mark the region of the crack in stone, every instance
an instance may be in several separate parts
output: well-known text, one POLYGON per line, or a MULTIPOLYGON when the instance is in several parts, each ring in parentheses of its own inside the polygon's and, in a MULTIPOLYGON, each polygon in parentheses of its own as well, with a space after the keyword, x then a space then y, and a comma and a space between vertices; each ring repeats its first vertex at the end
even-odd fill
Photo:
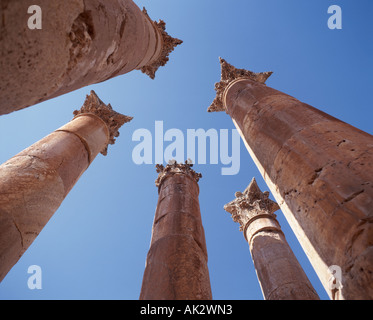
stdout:
POLYGON ((23 250, 24 247, 24 242, 23 235, 14 218, 13 217, 12 221, 14 224, 14 225, 19 233, 21 238, 21 244, 23 250))
POLYGON ((320 168, 316 170, 315 171, 313 175, 308 183, 308 185, 312 185, 319 177, 324 168, 320 168))
POLYGON ((361 190, 354 193, 343 201, 342 204, 344 204, 351 201, 359 195, 363 193, 366 190, 364 189, 361 190))
POLYGON ((268 295, 268 296, 267 300, 271 300, 271 296, 277 291, 283 289, 281 288, 288 286, 286 285, 298 284, 302 284, 307 286, 310 290, 314 292, 315 295, 317 295, 313 288, 309 287, 309 285, 307 283, 303 282, 302 283, 294 281, 292 281, 290 282, 282 283, 281 286, 278 287, 271 291, 268 295))

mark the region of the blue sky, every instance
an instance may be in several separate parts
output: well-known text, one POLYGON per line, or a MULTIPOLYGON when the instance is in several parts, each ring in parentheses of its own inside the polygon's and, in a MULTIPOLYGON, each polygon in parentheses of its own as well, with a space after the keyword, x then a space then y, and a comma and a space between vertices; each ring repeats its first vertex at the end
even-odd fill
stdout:
MULTIPOLYGON (((220 78, 219 55, 235 66, 256 71, 274 71, 267 85, 291 95, 367 132, 372 133, 372 82, 370 74, 373 70, 372 25, 373 1, 312 0, 255 0, 215 1, 136 0, 137 5, 146 7, 151 18, 166 20, 168 33, 185 41, 171 55, 169 63, 158 71, 154 81, 137 71, 94 85, 76 91, 11 114, 0 116, 0 159, 1 163, 71 120, 73 111, 82 105, 86 95, 93 89, 105 103, 110 103, 116 111, 135 117, 133 121, 123 127, 115 145, 109 147, 108 157, 99 155, 77 183, 50 221, 27 251, 0 284, 0 299, 138 299, 158 196, 154 182, 157 176, 154 165, 135 165, 131 154, 138 142, 132 141, 132 134, 138 129, 148 129, 154 135, 155 121, 163 121, 164 130, 177 128, 186 134, 187 129, 235 129, 231 120, 225 113, 207 113, 207 108, 215 97, 214 85, 220 78), (335 4, 341 6, 343 14, 343 30, 328 30, 328 7, 335 4), (29 265, 39 265, 42 270, 42 290, 29 290, 27 285, 29 265)), ((232 176, 221 176, 221 165, 196 165, 195 170, 203 174, 200 184, 200 204, 209 257, 209 271, 214 299, 262 299, 262 295, 247 245, 239 227, 223 209, 223 205, 233 200, 235 191, 243 191, 254 176, 263 191, 268 189, 241 141, 240 172, 232 176)), ((322 299, 329 299, 281 212, 277 211, 278 219, 290 244, 312 283, 322 299)))

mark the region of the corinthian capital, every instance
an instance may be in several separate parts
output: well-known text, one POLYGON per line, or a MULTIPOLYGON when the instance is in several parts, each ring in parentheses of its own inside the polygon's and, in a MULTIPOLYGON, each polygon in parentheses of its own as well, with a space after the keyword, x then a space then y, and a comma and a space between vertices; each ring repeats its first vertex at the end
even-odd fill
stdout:
POLYGON ((103 120, 106 124, 109 131, 109 139, 108 143, 101 153, 106 156, 107 154, 108 144, 115 144, 115 138, 119 136, 119 128, 124 124, 131 121, 134 118, 127 116, 123 115, 113 110, 110 104, 107 105, 100 100, 96 93, 92 90, 89 95, 87 95, 86 99, 83 105, 80 110, 75 110, 73 113, 75 117, 77 117, 86 114, 93 114, 97 116, 103 120))
POLYGON ((208 112, 226 111, 223 100, 224 91, 232 81, 239 79, 249 79, 260 83, 265 84, 266 80, 272 75, 272 72, 267 72, 255 73, 251 71, 243 69, 238 69, 233 66, 224 60, 225 59, 220 58, 221 70, 221 81, 215 84, 216 96, 213 102, 208 109, 208 112))
POLYGON ((236 222, 240 223, 240 230, 243 231, 247 223, 255 217, 258 216, 267 215, 276 218, 274 212, 280 209, 277 203, 269 199, 269 192, 262 192, 259 188, 254 177, 251 182, 244 192, 235 192, 236 199, 225 205, 224 209, 232 215, 232 219, 236 222))
POLYGON ((201 177, 202 179, 202 174, 196 172, 192 169, 193 165, 190 161, 185 161, 185 163, 178 163, 174 160, 172 160, 165 166, 161 165, 163 164, 158 164, 156 165, 156 169, 157 173, 159 173, 158 177, 155 182, 156 186, 159 187, 165 179, 176 174, 185 174, 189 175, 192 179, 198 182, 201 177))
POLYGON ((166 31, 166 24, 162 19, 157 22, 151 20, 145 8, 143 8, 143 12, 146 16, 152 23, 156 29, 157 29, 161 36, 162 42, 162 48, 160 53, 157 59, 142 67, 140 69, 143 73, 147 74, 151 79, 155 79, 155 74, 159 67, 165 66, 169 59, 169 54, 173 51, 175 47, 183 43, 183 41, 179 39, 171 37, 166 31))

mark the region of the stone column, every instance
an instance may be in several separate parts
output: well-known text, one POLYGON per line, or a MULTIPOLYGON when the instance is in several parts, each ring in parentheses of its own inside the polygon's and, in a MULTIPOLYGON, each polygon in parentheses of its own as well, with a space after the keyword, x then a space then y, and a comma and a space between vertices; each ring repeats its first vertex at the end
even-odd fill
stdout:
POLYGON ((154 78, 156 70, 169 60, 168 56, 175 46, 182 44, 181 40, 170 37, 165 30, 165 21, 152 22, 145 9, 141 11, 132 0, 113 0, 109 1, 93 0, 38 0, 37 5, 41 8, 42 29, 29 29, 28 25, 29 19, 32 25, 36 18, 35 13, 28 13, 28 9, 33 3, 27 0, 16 1, 2 1, 0 5, 1 10, 0 21, 0 69, 2 75, 0 79, 0 115, 12 112, 83 87, 103 81, 138 69, 154 78))
POLYGON ((114 144, 116 138, 119 134, 118 130, 125 123, 133 119, 113 111, 110 105, 105 105, 92 90, 81 109, 74 112, 75 118, 70 122, 18 154, 0 166, 0 280, 2 280, 31 244, 61 204, 66 196, 99 152, 106 155, 108 144, 114 144))
POLYGON ((242 69, 236 69, 221 58, 222 72, 221 81, 215 85, 217 96, 208 111, 224 111, 230 115, 242 138, 249 152, 283 212, 331 298, 333 294, 328 283, 330 279, 330 266, 341 267, 342 277, 341 299, 373 299, 373 162, 373 136, 362 131, 292 97, 274 89, 267 87, 264 83, 271 73, 255 73, 242 69))
POLYGON ((319 298, 286 240, 284 235, 274 213, 280 208, 275 202, 269 199, 269 192, 262 193, 257 184, 254 178, 243 193, 239 192, 236 193, 236 199, 224 206, 224 209, 230 213, 234 221, 240 223, 240 228, 249 244, 251 254, 265 300, 319 300, 319 298))
POLYGON ((175 161, 165 167, 157 164, 157 171, 159 175, 156 181, 156 186, 158 187, 159 197, 153 225, 151 244, 147 257, 141 292, 139 300, 208 300, 212 298, 207 261, 207 252, 204 231, 202 224, 198 197, 199 193, 198 182, 202 175, 191 169, 192 165, 187 163, 179 164, 175 161))

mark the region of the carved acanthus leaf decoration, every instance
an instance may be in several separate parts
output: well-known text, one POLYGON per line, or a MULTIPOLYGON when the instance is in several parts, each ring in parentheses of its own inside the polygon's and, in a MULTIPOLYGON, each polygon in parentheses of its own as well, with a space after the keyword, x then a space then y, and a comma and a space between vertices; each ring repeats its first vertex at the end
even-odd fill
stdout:
POLYGON ((157 22, 151 20, 145 8, 143 8, 143 12, 147 17, 159 31, 161 35, 162 39, 162 48, 161 52, 156 60, 147 65, 143 66, 140 70, 144 73, 148 75, 151 79, 155 79, 155 74, 159 67, 166 65, 169 60, 169 54, 173 51, 175 47, 183 43, 183 41, 179 39, 171 37, 166 31, 166 24, 162 19, 157 22))
POLYGON ((224 209, 232 215, 232 219, 236 222, 240 223, 240 230, 243 231, 246 225, 251 219, 257 215, 261 214, 265 214, 272 215, 275 219, 276 215, 273 213, 280 209, 277 203, 269 199, 269 191, 262 192, 259 188, 254 177, 251 182, 244 192, 235 192, 236 199, 225 205, 224 209))
POLYGON ((196 172, 192 169, 193 165, 189 160, 185 161, 185 163, 178 163, 174 160, 171 160, 165 167, 161 164, 157 164, 156 166, 156 170, 159 175, 155 182, 157 188, 158 187, 159 187, 166 178, 175 174, 186 174, 188 175, 197 182, 198 182, 201 177, 202 179, 202 174, 196 172))
POLYGON ((226 111, 223 100, 223 95, 225 90, 230 83, 235 80, 241 78, 246 79, 250 79, 260 83, 265 84, 266 80, 271 76, 273 72, 267 72, 255 73, 251 71, 243 69, 238 69, 233 66, 224 60, 225 59, 220 58, 221 70, 221 78, 220 82, 216 83, 215 86, 216 93, 216 97, 213 102, 208 109, 208 112, 213 112, 226 111))
POLYGON ((89 95, 87 95, 86 99, 83 105, 80 110, 75 110, 73 113, 75 117, 84 114, 93 114, 101 118, 106 124, 108 128, 109 132, 109 139, 108 143, 105 147, 101 152, 105 157, 107 154, 108 144, 115 144, 115 138, 119 136, 119 128, 124 124, 131 121, 134 118, 127 116, 123 115, 113 110, 110 104, 107 105, 100 100, 96 93, 92 90, 89 95))

